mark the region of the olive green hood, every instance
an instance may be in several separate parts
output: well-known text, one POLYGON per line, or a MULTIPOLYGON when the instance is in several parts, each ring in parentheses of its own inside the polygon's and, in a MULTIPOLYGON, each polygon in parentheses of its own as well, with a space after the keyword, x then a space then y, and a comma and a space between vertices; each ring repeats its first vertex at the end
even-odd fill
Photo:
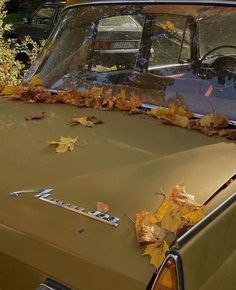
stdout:
POLYGON ((109 290, 144 289, 154 270, 149 264, 149 258, 141 256, 142 251, 136 244, 134 225, 128 217, 135 220, 135 213, 142 209, 155 210, 160 204, 163 198, 156 194, 161 188, 168 193, 169 187, 185 181, 188 192, 194 194, 197 202, 202 203, 226 181, 235 172, 236 162, 236 147, 234 143, 221 138, 207 137, 198 132, 161 124, 156 118, 140 115, 131 116, 122 112, 98 111, 91 109, 80 109, 67 105, 27 104, 2 100, 0 102, 0 129, 1 141, 0 161, 1 165, 0 226, 0 250, 11 256, 44 272, 76 289, 98 289, 109 290), (23 189, 48 187, 55 189, 52 196, 84 207, 88 210, 96 210, 96 201, 102 201, 110 204, 110 213, 121 218, 120 226, 115 228, 64 209, 38 200, 30 192, 17 198, 10 196, 10 192, 23 189), (57 155, 54 147, 46 143, 51 140, 58 140, 62 136, 78 137, 80 146, 76 146, 75 151, 57 155), (81 126, 70 127, 68 123, 73 116, 94 115, 105 123, 91 128, 85 128, 81 126), (32 112, 46 112, 46 116, 43 120, 25 121, 25 117, 32 112))

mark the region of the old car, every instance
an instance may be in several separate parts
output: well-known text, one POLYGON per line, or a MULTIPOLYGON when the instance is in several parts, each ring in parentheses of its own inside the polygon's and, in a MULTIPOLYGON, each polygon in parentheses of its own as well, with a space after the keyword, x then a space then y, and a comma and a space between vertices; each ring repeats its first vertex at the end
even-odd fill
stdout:
MULTIPOLYGON (((116 290, 234 290, 236 283, 235 271, 236 263, 235 249, 236 241, 235 227, 236 213, 236 156, 235 130, 236 122, 236 1, 119 1, 84 1, 70 0, 62 12, 60 20, 37 59, 25 77, 25 82, 41 78, 49 93, 40 87, 30 88, 29 94, 20 87, 21 97, 16 97, 17 91, 13 91, 12 101, 0 98, 1 166, 0 225, 0 290, 54 289, 116 290), (171 241, 161 265, 156 268, 149 264, 149 256, 142 256, 143 248, 137 242, 134 223, 136 214, 144 209, 155 212, 163 203, 163 196, 170 196, 169 188, 181 182, 185 183, 188 192, 195 197, 195 201, 204 207, 205 216, 194 225, 177 233, 171 241), (99 40, 98 26, 108 22, 114 17, 118 23, 124 23, 127 18, 142 28, 139 44, 135 44, 135 56, 127 67, 112 58, 107 61, 97 53, 99 40), (157 112, 161 115, 171 106, 184 113, 191 112, 191 126, 173 122, 170 115, 163 121, 148 113, 157 112), (68 125, 70 119, 78 116, 95 116, 103 123, 90 128, 68 125), (61 136, 73 138, 77 145, 72 152, 56 153, 53 148, 61 136), (123 111, 131 96, 139 97, 143 101, 132 109, 130 115, 123 111), (45 112, 45 117, 40 120, 30 121, 24 119, 33 112, 45 112), (108 213, 103 213, 95 207, 98 201, 108 204, 110 208, 108 213), (199 120, 204 120, 199 130, 195 130, 199 120), (217 114, 220 118, 213 122, 208 120, 217 114), (115 101, 118 105, 111 111, 115 101)), ((111 35, 116 33, 111 26, 111 35)))
POLYGON ((55 26, 58 20, 61 11, 64 6, 65 2, 47 2, 38 7, 32 14, 25 18, 22 23, 17 23, 13 24, 12 31, 8 37, 15 38, 22 40, 26 36, 31 36, 32 39, 38 42, 43 39, 47 39, 50 34, 55 26))

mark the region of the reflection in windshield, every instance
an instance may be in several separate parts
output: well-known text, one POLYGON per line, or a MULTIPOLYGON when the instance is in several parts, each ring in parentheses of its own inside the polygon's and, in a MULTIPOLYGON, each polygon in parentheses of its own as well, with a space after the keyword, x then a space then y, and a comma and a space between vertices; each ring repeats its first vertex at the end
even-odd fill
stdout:
POLYGON ((153 105, 167 106, 171 102, 181 102, 193 112, 204 114, 214 111, 220 112, 232 119, 236 120, 236 46, 236 39, 234 29, 236 22, 236 8, 191 5, 115 5, 76 7, 65 10, 61 22, 43 50, 39 59, 39 67, 38 71, 46 86, 52 89, 59 90, 74 88, 82 91, 97 86, 108 86, 117 91, 124 87, 128 94, 134 92, 142 98, 144 102, 153 105))

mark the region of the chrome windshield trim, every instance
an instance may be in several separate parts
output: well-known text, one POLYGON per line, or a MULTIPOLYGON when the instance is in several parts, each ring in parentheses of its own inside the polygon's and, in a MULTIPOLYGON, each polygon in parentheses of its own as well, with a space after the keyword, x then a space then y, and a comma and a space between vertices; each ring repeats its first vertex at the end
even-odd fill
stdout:
POLYGON ((204 218, 201 221, 196 224, 189 230, 179 238, 177 240, 175 243, 174 248, 179 249, 183 246, 194 236, 198 233, 209 224, 223 212, 233 204, 236 200, 236 193, 233 193, 233 194, 211 212, 204 218))
POLYGON ((166 264, 167 260, 171 258, 175 261, 176 267, 177 280, 178 290, 184 290, 184 286, 183 273, 181 257, 180 258, 179 254, 174 251, 173 252, 169 252, 169 253, 166 257, 162 264, 159 268, 157 272, 157 274, 152 286, 151 290, 154 290, 155 284, 156 284, 158 279, 159 279, 161 273, 166 264))
MULTIPOLYGON (((150 104, 145 103, 141 105, 141 108, 148 110, 160 108, 164 108, 166 107, 150 104)), ((200 118, 204 116, 203 114, 199 114, 199 113, 192 112, 193 117, 198 118, 200 118)), ((229 120, 231 126, 232 125, 236 125, 236 121, 232 120, 229 120)))

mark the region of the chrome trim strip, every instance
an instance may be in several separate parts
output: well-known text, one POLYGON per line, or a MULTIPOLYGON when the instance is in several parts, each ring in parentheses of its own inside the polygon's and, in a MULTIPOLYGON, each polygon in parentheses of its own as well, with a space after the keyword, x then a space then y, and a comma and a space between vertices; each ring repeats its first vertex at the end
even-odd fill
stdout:
POLYGON ((175 261, 176 267, 177 280, 178 290, 184 290, 183 269, 182 271, 182 262, 180 257, 179 254, 174 251, 173 252, 169 252, 169 253, 166 257, 162 264, 159 268, 155 279, 153 284, 151 290, 154 290, 155 284, 156 284, 158 279, 159 279, 161 273, 166 264, 166 263, 170 257, 171 258, 175 261))
MULTIPOLYGON (((141 106, 141 108, 151 110, 151 109, 160 108, 167 108, 163 106, 149 104, 145 103, 144 102, 141 106)), ((196 112, 191 112, 193 117, 198 118, 200 118, 204 116, 203 114, 195 113, 196 112)), ((232 120, 229 120, 229 125, 236 125, 236 121, 232 120)))
POLYGON ((221 204, 217 207, 204 218, 199 222, 196 224, 189 230, 179 238, 177 240, 175 243, 174 248, 179 249, 183 246, 194 236, 204 228, 212 221, 216 218, 223 212, 233 204, 236 200, 236 193, 233 194, 221 204))

